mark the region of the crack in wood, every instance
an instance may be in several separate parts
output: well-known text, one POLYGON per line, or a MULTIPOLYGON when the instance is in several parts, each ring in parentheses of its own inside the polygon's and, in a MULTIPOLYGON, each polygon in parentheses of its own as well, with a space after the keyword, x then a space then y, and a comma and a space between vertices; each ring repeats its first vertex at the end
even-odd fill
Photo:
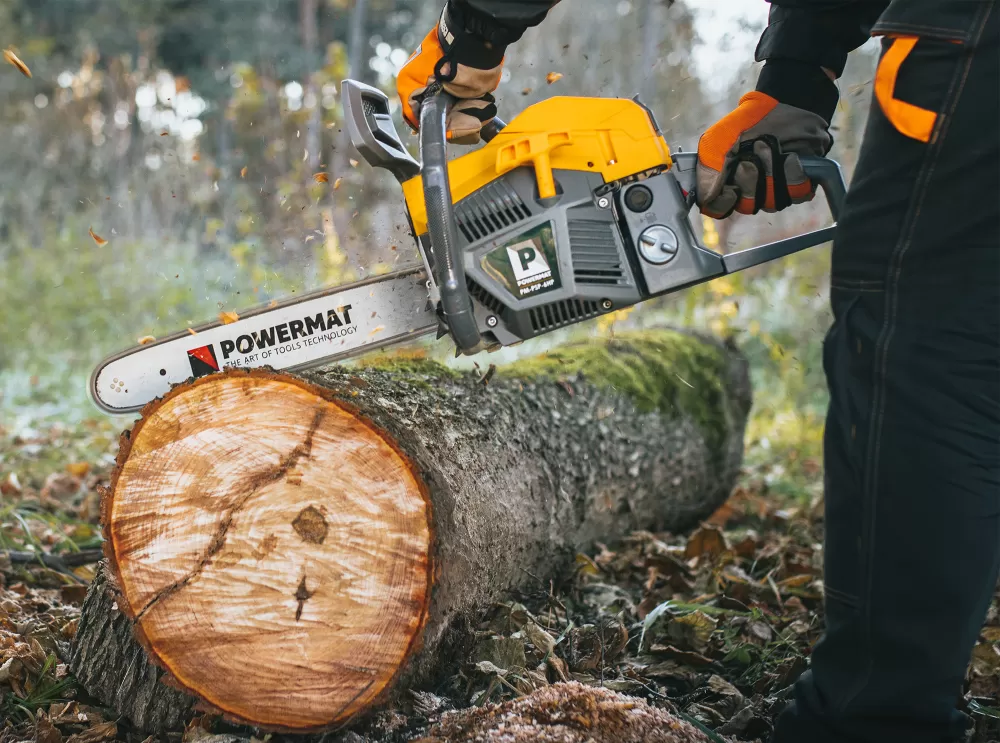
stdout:
POLYGON ((231 526, 235 516, 262 487, 281 480, 299 460, 310 456, 314 436, 325 415, 325 405, 317 407, 309 429, 303 441, 292 450, 286 458, 275 467, 254 477, 252 487, 225 514, 206 552, 195 567, 189 574, 157 592, 136 615, 132 623, 138 623, 149 610, 164 599, 174 594, 203 572, 217 553, 224 547, 228 531, 231 526))
POLYGON ((305 602, 315 593, 308 590, 306 584, 306 577, 304 574, 294 596, 298 602, 295 620, 299 621, 301 617, 305 602))

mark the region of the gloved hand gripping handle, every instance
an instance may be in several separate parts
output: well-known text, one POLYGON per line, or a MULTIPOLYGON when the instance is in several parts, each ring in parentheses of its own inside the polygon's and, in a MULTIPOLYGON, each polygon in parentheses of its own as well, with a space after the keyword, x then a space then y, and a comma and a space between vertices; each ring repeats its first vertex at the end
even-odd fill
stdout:
MULTIPOLYGON (((461 351, 471 355, 482 349, 483 340, 479 332, 466 282, 460 247, 456 238, 457 229, 448 174, 446 117, 450 107, 457 100, 436 83, 431 83, 420 108, 420 139, 421 175, 433 263, 434 277, 440 296, 442 313, 455 342, 461 351)), ((484 126, 483 138, 489 141, 506 125, 500 120, 495 119, 484 126)))
MULTIPOLYGON (((774 260, 832 240, 836 229, 834 225, 733 253, 724 254, 723 259, 726 273, 731 273, 774 260)), ((838 220, 846 195, 846 185, 839 165, 836 161, 816 156, 800 156, 799 160, 806 175, 823 190, 828 207, 834 220, 838 220)), ((697 203, 696 184, 697 152, 679 152, 671 154, 674 163, 671 169, 687 197, 686 204, 689 210, 697 203)))
MULTIPOLYGON (((832 240, 835 234, 836 224, 834 225, 722 256, 727 273, 731 273, 780 258, 832 240)), ((806 175, 823 190, 830 212, 834 220, 838 220, 846 194, 846 185, 839 165, 836 161, 816 156, 800 156, 800 162, 806 175)))

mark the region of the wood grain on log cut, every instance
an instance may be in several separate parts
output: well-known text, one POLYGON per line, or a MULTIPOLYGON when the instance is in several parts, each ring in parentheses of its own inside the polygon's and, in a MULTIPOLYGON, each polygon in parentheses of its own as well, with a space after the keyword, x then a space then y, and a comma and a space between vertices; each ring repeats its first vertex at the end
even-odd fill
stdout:
POLYGON ((486 386, 477 373, 460 374, 425 359, 377 359, 360 368, 338 368, 297 376, 266 371, 226 371, 178 386, 143 411, 141 421, 123 438, 117 468, 104 501, 106 548, 125 614, 113 619, 82 621, 73 667, 90 692, 138 724, 117 679, 100 678, 100 630, 111 624, 116 643, 126 623, 168 682, 235 721, 270 730, 300 732, 340 727, 410 687, 433 682, 463 651, 469 622, 514 591, 537 590, 571 571, 576 553, 636 530, 678 530, 697 524, 729 496, 741 463, 750 392, 746 361, 740 354, 711 340, 662 329, 572 345, 500 368, 486 386))
POLYGON ((180 685, 236 719, 277 723, 290 729, 310 729, 353 714, 376 698, 402 666, 425 619, 429 586, 431 528, 427 496, 405 458, 379 433, 317 388, 298 380, 261 372, 200 380, 151 408, 133 431, 106 504, 105 524, 116 575, 143 642, 180 685))

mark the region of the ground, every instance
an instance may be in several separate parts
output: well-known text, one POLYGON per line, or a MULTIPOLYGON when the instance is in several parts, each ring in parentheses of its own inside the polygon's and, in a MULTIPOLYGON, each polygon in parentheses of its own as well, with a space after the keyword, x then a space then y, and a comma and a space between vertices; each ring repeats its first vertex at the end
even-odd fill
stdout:
MULTIPOLYGON (((436 688, 414 692, 406 703, 356 731, 326 738, 328 742, 425 740, 430 742, 543 740, 541 736, 519 738, 511 731, 528 703, 537 719, 539 709, 585 709, 559 721, 560 728, 544 741, 623 740, 601 727, 624 708, 633 724, 659 726, 669 713, 683 721, 683 735, 712 731, 713 740, 765 741, 793 680, 806 668, 810 649, 822 632, 822 507, 815 445, 777 447, 750 433, 745 471, 730 500, 699 528, 688 534, 635 533, 618 544, 599 545, 577 558, 575 574, 565 585, 539 584, 532 593, 513 597, 483 621, 464 664, 436 688), (505 724, 507 738, 472 733, 505 724)), ((67 670, 66 661, 86 587, 100 554, 98 487, 106 482, 117 446, 118 422, 83 419, 69 426, 21 416, 0 425, 0 743, 98 743, 115 740, 138 742, 145 738, 87 696, 67 670)), ((995 600, 969 672, 967 700, 977 724, 976 743, 1000 740, 1000 600, 995 600)), ((166 738, 174 743, 225 743, 220 734, 238 732, 206 717, 166 738)), ((694 740, 678 733, 668 741, 694 740)))

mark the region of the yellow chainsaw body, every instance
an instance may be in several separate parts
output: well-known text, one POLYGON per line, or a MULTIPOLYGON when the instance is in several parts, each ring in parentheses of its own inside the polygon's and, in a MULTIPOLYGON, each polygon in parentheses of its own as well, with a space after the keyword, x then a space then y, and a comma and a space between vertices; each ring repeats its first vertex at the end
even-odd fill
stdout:
MULTIPOLYGON (((667 143, 656 130, 648 113, 639 103, 628 99, 584 97, 554 97, 530 106, 516 117, 487 145, 448 162, 448 172, 453 204, 457 203, 517 167, 530 166, 534 168, 540 199, 557 195, 553 170, 563 170, 599 173, 607 183, 658 167, 669 167, 672 163, 667 143)), ((421 176, 417 175, 401 184, 416 236, 427 233, 427 221, 421 176)))

